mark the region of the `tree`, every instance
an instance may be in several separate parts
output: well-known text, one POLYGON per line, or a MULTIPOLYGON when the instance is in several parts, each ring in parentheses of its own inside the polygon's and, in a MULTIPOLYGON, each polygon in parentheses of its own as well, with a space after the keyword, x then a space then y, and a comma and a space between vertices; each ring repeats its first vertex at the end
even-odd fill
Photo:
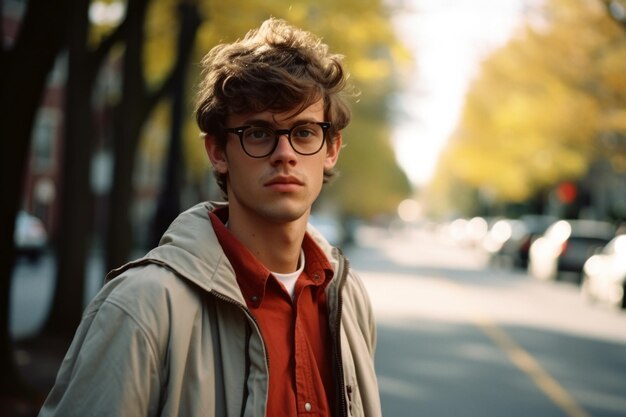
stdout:
POLYGON ((84 305, 85 273, 92 219, 92 198, 89 180, 91 159, 94 145, 91 101, 93 86, 99 69, 112 48, 119 40, 126 23, 122 22, 118 27, 102 39, 96 46, 88 50, 88 32, 89 28, 88 3, 81 0, 72 0, 72 14, 68 26, 68 73, 65 91, 64 134, 62 164, 60 227, 62 238, 57 240, 57 268, 52 308, 44 328, 44 333, 70 340, 80 320, 84 305))
MULTIPOLYGON (((8 200, 1 205, 2 244, 0 297, 7 302, 2 302, 0 330, 2 334, 1 357, 3 370, 0 385, 3 394, 20 389, 19 376, 13 359, 12 344, 8 329, 11 268, 15 259, 13 240, 14 217, 21 200, 22 181, 14 181, 15 172, 24 172, 33 119, 47 75, 63 45, 69 45, 69 71, 66 89, 65 130, 61 192, 62 205, 61 228, 63 235, 58 244, 58 270, 52 311, 45 327, 46 334, 71 337, 82 315, 85 264, 88 242, 91 206, 89 182, 89 166, 92 152, 90 99, 92 87, 99 68, 111 49, 128 30, 128 22, 135 23, 142 20, 146 2, 131 2, 133 11, 126 20, 110 33, 92 50, 87 49, 88 13, 89 2, 78 0, 53 3, 36 1, 28 2, 20 33, 11 48, 0 50, 2 64, 0 104, 3 114, 14 115, 1 124, 2 138, 13 137, 14 141, 3 141, 2 185, 8 200)), ((184 63, 190 51, 198 19, 188 28, 192 35, 180 41, 186 44, 179 52, 184 63)), ((173 80, 171 76, 150 99, 156 101, 171 89, 173 80)), ((126 38, 131 50, 138 49, 132 41, 141 40, 141 24, 137 36, 130 35, 126 38)), ((186 1, 187 9, 195 10, 195 4, 186 1)), ((150 100, 144 108, 147 113, 153 104, 150 100)), ((182 72, 177 65, 176 72, 182 72)))
MULTIPOLYGON (((608 156, 616 169, 620 172, 626 172, 626 113, 622 104, 622 111, 616 111, 611 115, 610 120, 611 127, 604 137, 606 148, 608 152, 608 156)), ((626 60, 626 48, 621 44, 620 52, 612 55, 612 59, 608 61, 603 74, 607 80, 607 84, 623 104, 626 100, 624 94, 626 90, 621 64, 626 60), (612 65, 614 61, 618 61, 620 65, 612 65)), ((602 0, 608 16, 615 20, 621 27, 623 31, 626 31, 626 3, 622 0, 602 0)))
POLYGON ((546 189, 563 181, 578 179, 585 175, 594 162, 602 158, 616 160, 621 157, 606 139, 626 130, 626 85, 623 81, 626 52, 626 36, 608 16, 599 3, 582 0, 553 0, 548 2, 540 21, 530 21, 509 43, 486 59, 482 65, 480 74, 470 87, 461 120, 442 159, 441 171, 449 171, 449 178, 489 193, 498 201, 519 202, 544 194, 546 189))
POLYGON ((0 125, 0 174, 0 186, 3 191, 3 200, 0 206, 0 309, 0 367, 3 371, 0 375, 0 392, 6 393, 20 388, 19 377, 14 362, 12 344, 9 332, 9 316, 12 269, 16 254, 13 238, 15 217, 21 202, 23 180, 30 143, 30 138, 34 117, 49 73, 60 50, 65 42, 66 24, 69 18, 69 2, 62 0, 51 2, 44 0, 32 0, 28 2, 17 39, 8 47, 3 43, 0 47, 0 112, 3 116, 0 125))
MULTIPOLYGON (((182 155, 182 131, 184 118, 183 109, 185 109, 185 90, 187 67, 183 65, 177 65, 173 70, 177 73, 173 74, 174 82, 171 94, 172 101, 171 112, 171 124, 169 149, 167 153, 167 160, 163 182, 152 227, 152 245, 156 246, 169 225, 180 212, 179 191, 183 182, 182 178, 184 162, 182 155)), ((179 7, 181 27, 176 50, 180 54, 186 51, 185 44, 190 42, 194 37, 200 23, 198 12, 195 6, 189 3, 181 3, 179 7)), ((179 56, 178 61, 188 58, 184 56, 179 56)))
POLYGON ((181 38, 175 64, 158 87, 148 89, 143 65, 144 41, 144 29, 148 0, 143 1, 129 2, 127 13, 128 24, 125 35, 125 45, 123 79, 123 96, 119 108, 114 145, 115 162, 111 201, 106 253, 106 264, 108 269, 115 268, 126 262, 130 255, 133 242, 130 220, 130 209, 133 198, 133 185, 131 181, 142 127, 156 104, 167 94, 173 91, 177 78, 181 76, 187 66, 200 20, 195 2, 187 1, 181 3, 183 15, 189 21, 180 34, 181 38))

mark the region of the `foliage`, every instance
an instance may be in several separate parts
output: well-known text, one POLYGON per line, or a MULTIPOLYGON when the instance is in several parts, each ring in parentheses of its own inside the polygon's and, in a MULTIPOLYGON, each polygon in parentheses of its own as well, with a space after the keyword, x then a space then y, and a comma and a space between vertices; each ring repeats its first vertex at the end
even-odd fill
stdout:
POLYGON ((624 171, 626 154, 626 77, 626 33, 609 16, 601 3, 596 0, 550 0, 546 4, 540 19, 529 19, 513 39, 483 62, 479 76, 473 82, 467 96, 462 116, 438 167, 437 193, 447 193, 451 187, 443 184, 461 184, 487 192, 494 201, 521 202, 562 181, 580 178, 586 174, 591 164, 601 158, 608 158, 618 170, 624 171))

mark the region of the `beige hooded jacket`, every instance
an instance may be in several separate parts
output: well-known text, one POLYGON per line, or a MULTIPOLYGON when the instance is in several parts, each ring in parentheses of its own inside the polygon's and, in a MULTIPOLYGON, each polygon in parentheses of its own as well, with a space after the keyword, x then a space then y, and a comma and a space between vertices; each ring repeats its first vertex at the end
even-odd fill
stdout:
MULTIPOLYGON (((141 259, 113 271, 106 278, 107 283, 86 309, 79 327, 59 371, 55 384, 40 412, 40 416, 107 416, 218 417, 265 416, 268 368, 263 340, 254 318, 246 307, 232 268, 216 238, 207 213, 215 207, 208 203, 202 203, 181 214, 172 224, 158 246, 141 259)), ((327 288, 330 321, 335 353, 334 363, 338 409, 333 415, 338 417, 351 416, 376 417, 381 415, 378 387, 374 369, 375 325, 368 297, 360 280, 349 268, 343 255, 327 243, 315 230, 308 230, 327 255, 335 271, 335 277, 327 288)))

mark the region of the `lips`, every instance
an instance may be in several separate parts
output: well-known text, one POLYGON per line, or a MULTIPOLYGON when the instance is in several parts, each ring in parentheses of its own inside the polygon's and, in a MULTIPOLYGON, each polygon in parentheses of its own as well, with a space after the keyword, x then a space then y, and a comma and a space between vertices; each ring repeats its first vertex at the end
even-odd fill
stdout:
POLYGON ((295 193, 302 189, 304 183, 296 177, 290 176, 278 176, 270 179, 269 181, 265 182, 264 186, 273 191, 279 193, 284 194, 288 194, 295 193))
POLYGON ((280 185, 303 185, 303 182, 298 179, 298 178, 291 176, 279 176, 271 179, 264 184, 265 186, 280 185))

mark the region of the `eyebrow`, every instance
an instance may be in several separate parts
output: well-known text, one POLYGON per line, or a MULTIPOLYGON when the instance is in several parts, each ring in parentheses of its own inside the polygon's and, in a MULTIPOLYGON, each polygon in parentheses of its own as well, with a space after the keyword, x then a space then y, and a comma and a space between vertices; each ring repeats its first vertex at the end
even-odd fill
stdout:
MULTIPOLYGON (((261 119, 248 119, 243 122, 244 125, 276 128, 278 127, 275 124, 267 120, 261 119)), ((316 123, 321 122, 310 118, 299 119, 294 121, 290 126, 291 127, 308 123, 316 123)))

